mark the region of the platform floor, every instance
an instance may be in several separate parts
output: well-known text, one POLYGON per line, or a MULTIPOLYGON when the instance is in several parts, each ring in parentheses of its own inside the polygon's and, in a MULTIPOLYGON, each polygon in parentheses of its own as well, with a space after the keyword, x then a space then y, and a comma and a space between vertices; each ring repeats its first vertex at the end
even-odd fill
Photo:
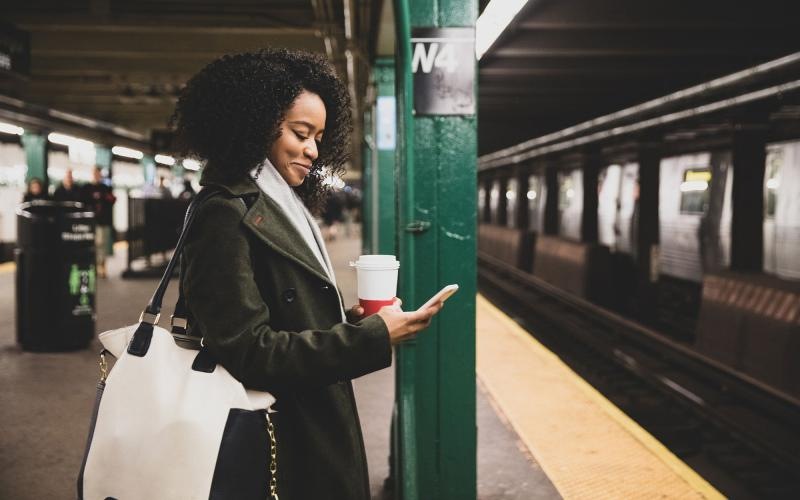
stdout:
MULTIPOLYGON (((98 374, 97 355, 101 345, 96 341, 86 350, 68 353, 40 354, 22 352, 15 343, 13 265, 1 264, 0 270, 0 425, 0 499, 28 500, 71 499, 75 497, 75 480, 80 466, 98 374)), ((478 497, 485 500, 559 499, 559 494, 505 418, 478 383, 478 497)), ((388 474, 389 430, 393 391, 393 369, 389 368, 355 380, 355 387, 367 450, 373 499, 390 498, 382 488, 388 474)), ((118 246, 116 255, 109 263, 109 278, 98 283, 98 332, 134 322, 156 286, 155 279, 121 280, 120 275, 125 263, 125 248, 118 246)), ((328 247, 347 303, 355 304, 355 274, 346 266, 359 252, 359 240, 341 238, 328 247)), ((170 289, 163 304, 172 304, 175 300, 174 290, 170 289)))
MULTIPOLYGON (((721 498, 720 494, 535 340, 515 322, 479 295, 477 299, 477 347, 478 497, 484 500, 574 498, 721 498)), ((98 372, 97 359, 99 344, 96 340, 88 350, 57 354, 24 353, 15 345, 13 265, 0 265, 0 468, 0 499, 74 499, 74 484, 82 456, 98 372)), ((388 474, 389 431, 393 392, 393 368, 389 368, 354 381, 368 455, 372 493, 375 499, 392 498, 382 487, 388 474)), ((101 331, 135 321, 157 283, 153 279, 123 280, 119 277, 126 256, 122 246, 110 264, 110 278, 99 281, 97 330, 101 331)), ((356 238, 341 238, 329 247, 346 303, 355 304, 355 274, 346 264, 360 252, 356 238)), ((174 290, 169 290, 164 304, 175 303, 174 290)))

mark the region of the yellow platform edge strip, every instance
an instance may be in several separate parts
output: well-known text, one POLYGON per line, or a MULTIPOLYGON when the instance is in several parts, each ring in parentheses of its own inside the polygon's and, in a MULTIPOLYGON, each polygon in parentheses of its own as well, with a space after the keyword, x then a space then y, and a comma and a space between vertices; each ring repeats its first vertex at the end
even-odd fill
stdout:
MULTIPOLYGON (((555 354, 539 342, 514 321, 481 294, 477 294, 477 310, 483 309, 505 324, 513 335, 519 338, 533 350, 562 367, 571 378, 571 382, 583 392, 589 399, 600 407, 605 413, 653 454, 657 457, 696 491, 709 499, 725 499, 721 493, 661 443, 618 408, 575 372, 555 354)), ((496 406, 502 410, 502 405, 493 395, 492 384, 479 373, 481 381, 491 396, 496 406)), ((525 440, 520 430, 511 417, 504 415, 505 419, 511 424, 520 439, 525 440)), ((535 455, 533 443, 525 443, 528 447, 530 452, 535 455)), ((536 457, 542 467, 546 472, 546 463, 536 457)), ((558 486, 554 480, 553 485, 558 486)))

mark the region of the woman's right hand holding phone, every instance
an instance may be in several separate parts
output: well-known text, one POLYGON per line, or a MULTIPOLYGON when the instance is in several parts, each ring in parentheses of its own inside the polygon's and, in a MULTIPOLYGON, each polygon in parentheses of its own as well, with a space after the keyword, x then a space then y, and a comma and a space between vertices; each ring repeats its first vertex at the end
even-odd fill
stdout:
POLYGON ((377 314, 383 319, 388 328, 391 342, 394 345, 413 337, 419 332, 429 326, 433 316, 439 312, 443 306, 443 301, 438 301, 423 309, 409 312, 404 312, 399 308, 402 303, 400 299, 396 299, 394 305, 382 307, 377 314))

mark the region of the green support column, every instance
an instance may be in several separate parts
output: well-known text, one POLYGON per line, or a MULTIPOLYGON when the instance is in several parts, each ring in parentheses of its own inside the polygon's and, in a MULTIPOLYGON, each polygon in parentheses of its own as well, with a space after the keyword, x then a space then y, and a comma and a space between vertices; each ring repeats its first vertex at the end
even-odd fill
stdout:
POLYGON ((144 181, 145 185, 154 185, 155 181, 156 167, 155 161, 153 156, 149 155, 144 155, 140 162, 143 169, 144 175, 144 181))
POLYGON ((397 237, 396 208, 397 202, 395 174, 397 135, 394 59, 380 58, 375 61, 374 72, 377 89, 377 101, 374 115, 375 143, 375 155, 373 163, 372 189, 373 193, 372 206, 377 216, 373 228, 373 247, 378 254, 394 254, 397 250, 397 237))
POLYGON ((47 171, 48 167, 48 143, 46 135, 40 135, 26 132, 21 136, 21 141, 25 151, 27 167, 26 176, 25 180, 27 184, 32 178, 39 178, 42 182, 45 193, 49 186, 49 179, 47 171))
POLYGON ((373 197, 375 194, 372 188, 373 166, 374 146, 374 129, 373 122, 374 108, 368 108, 364 114, 364 125, 363 129, 365 134, 362 144, 362 194, 361 207, 362 229, 361 233, 362 237, 362 254, 374 254, 379 252, 372 250, 377 247, 373 243, 373 231, 374 221, 377 216, 374 212, 373 207, 373 197))
POLYGON ((110 148, 104 146, 96 145, 96 158, 95 162, 96 166, 103 170, 107 171, 108 178, 113 178, 112 165, 112 153, 110 148))
MULTIPOLYGON (((415 309, 445 284, 458 283, 461 288, 427 330, 398 349, 395 440, 395 487, 399 499, 476 499, 475 340, 476 249, 476 119, 474 115, 412 116, 413 92, 410 34, 413 27, 474 27, 478 5, 473 1, 428 0, 395 0, 395 10, 398 56, 397 60, 399 137, 397 181, 398 185, 398 245, 401 264, 400 291, 406 310, 415 309)), ((458 61, 458 65, 471 64, 475 72, 475 59, 471 54, 469 61, 458 61)))

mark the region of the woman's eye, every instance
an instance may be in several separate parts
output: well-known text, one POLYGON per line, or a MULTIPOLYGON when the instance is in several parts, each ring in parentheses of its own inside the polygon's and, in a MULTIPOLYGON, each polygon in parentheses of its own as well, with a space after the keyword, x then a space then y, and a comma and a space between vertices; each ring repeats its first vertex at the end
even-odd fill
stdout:
POLYGON ((303 141, 307 140, 309 138, 297 132, 295 132, 295 134, 297 137, 299 139, 303 141))

